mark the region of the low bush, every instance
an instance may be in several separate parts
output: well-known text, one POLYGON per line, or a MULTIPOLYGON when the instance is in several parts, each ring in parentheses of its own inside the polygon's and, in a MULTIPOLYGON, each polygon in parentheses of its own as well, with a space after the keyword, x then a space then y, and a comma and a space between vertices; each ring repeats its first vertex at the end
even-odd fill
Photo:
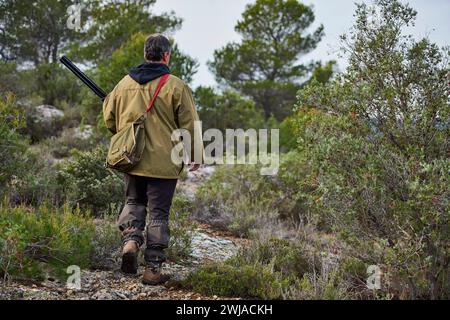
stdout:
POLYGON ((214 264, 208 265, 193 273, 191 273, 183 283, 184 286, 194 291, 209 295, 217 295, 221 296, 250 298, 273 299, 278 299, 282 298, 282 291, 283 283, 279 274, 273 273, 270 268, 258 265, 246 265, 239 268, 226 264, 214 264))
POLYGON ((197 191, 196 198, 196 204, 194 216, 198 220, 207 222, 216 227, 228 230, 239 236, 251 236, 257 228, 273 221, 276 217, 276 209, 270 205, 273 198, 270 183, 266 183, 271 178, 259 175, 259 168, 255 165, 224 165, 217 167, 212 177, 204 182, 197 191))
MULTIPOLYGON (((258 243, 241 250, 236 256, 228 260, 224 263, 215 263, 204 266, 189 275, 181 284, 195 291, 210 295, 231 296, 247 298, 276 299, 282 298, 283 289, 288 286, 289 282, 279 267, 279 261, 273 261, 283 257, 273 250, 279 243, 270 243, 268 242, 264 244, 258 243)), ((286 253, 285 249, 282 254, 286 253)))
POLYGON ((21 206, 13 207, 4 202, 0 207, 0 265, 0 274, 6 279, 32 279, 41 280, 48 276, 63 278, 67 276, 66 270, 69 265, 77 265, 81 268, 89 267, 90 263, 90 257, 93 250, 93 240, 95 236, 95 228, 92 220, 78 209, 73 210, 66 206, 61 209, 56 209, 44 204, 34 209, 21 206))
POLYGON ((17 66, 17 62, 9 61, 4 61, 3 58, 0 64, 0 94, 4 95, 10 92, 15 91, 17 95, 22 96, 26 92, 20 85, 21 78, 16 74, 18 73, 17 66))
POLYGON ((93 221, 95 225, 95 237, 92 239, 93 243, 93 249, 90 258, 90 267, 97 269, 103 269, 107 270, 114 269, 121 257, 121 248, 122 242, 120 233, 116 223, 116 217, 111 215, 107 216, 106 215, 101 219, 96 219, 93 221))
POLYGON ((191 252, 192 233, 195 228, 195 225, 190 218, 192 207, 192 203, 187 197, 176 195, 173 200, 170 215, 170 233, 171 235, 169 245, 167 251, 167 255, 170 260, 175 261, 188 257, 191 252))
POLYGON ((68 203, 73 206, 79 205, 83 210, 89 210, 96 216, 101 216, 105 214, 117 214, 123 205, 124 201, 124 183, 122 178, 119 174, 107 170, 103 165, 106 158, 106 149, 102 144, 93 150, 84 152, 73 150, 72 157, 63 162, 58 172, 58 184, 62 187, 68 203))
POLYGON ((22 204, 32 206, 36 206, 45 201, 50 203, 57 207, 63 205, 65 197, 61 188, 57 182, 57 169, 52 159, 48 159, 48 154, 43 154, 42 150, 34 149, 28 149, 22 156, 22 163, 26 169, 21 172, 17 172, 17 176, 10 183, 7 194, 8 194, 11 204, 16 205, 22 204))
POLYGON ((355 297, 345 290, 347 281, 344 277, 343 268, 339 263, 329 264, 315 252, 298 243, 276 239, 261 241, 255 241, 249 246, 241 249, 237 255, 222 263, 209 264, 189 274, 187 278, 179 283, 182 286, 204 294, 247 298, 274 299, 341 299, 355 297))
POLYGON ((326 225, 322 218, 314 212, 308 204, 304 195, 315 189, 315 182, 313 176, 308 173, 309 165, 304 155, 295 150, 285 154, 281 154, 279 170, 277 176, 266 176, 260 175, 260 165, 225 165, 217 167, 213 176, 200 187, 197 193, 195 212, 195 217, 211 224, 228 230, 239 236, 250 237, 262 229, 276 229, 280 223, 287 223, 292 226, 303 225, 311 223, 326 230, 326 225))
POLYGON ((2 149, 0 153, 0 164, 1 168, 0 177, 0 196, 5 196, 12 179, 21 174, 25 169, 24 162, 22 161, 22 157, 28 146, 28 140, 25 136, 20 135, 18 131, 25 126, 25 116, 17 106, 16 103, 15 96, 11 93, 7 93, 0 101, 0 145, 2 149))
POLYGON ((83 96, 83 89, 80 89, 80 84, 78 83, 76 78, 61 65, 56 63, 41 63, 35 68, 22 70, 19 74, 21 80, 21 86, 28 93, 33 92, 34 94, 39 96, 44 104, 58 105, 63 101, 70 101, 75 104, 80 102, 80 101, 83 96))
POLYGON ((60 136, 48 138, 40 143, 40 147, 44 148, 48 151, 50 155, 56 159, 60 159, 65 158, 71 156, 71 151, 74 149, 81 151, 86 151, 90 150, 96 146, 98 142, 96 138, 92 136, 92 128, 84 126, 79 128, 69 128, 65 129, 61 132, 60 136))

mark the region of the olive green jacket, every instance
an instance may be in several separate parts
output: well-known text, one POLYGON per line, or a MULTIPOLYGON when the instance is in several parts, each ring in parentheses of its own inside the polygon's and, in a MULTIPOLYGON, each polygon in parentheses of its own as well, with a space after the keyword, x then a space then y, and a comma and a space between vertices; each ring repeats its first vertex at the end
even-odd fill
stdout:
MULTIPOLYGON (((196 138, 194 140, 194 122, 199 120, 190 88, 180 79, 175 76, 171 75, 161 90, 148 114, 145 125, 145 148, 141 160, 129 173, 133 175, 161 178, 174 179, 178 178, 183 169, 183 164, 176 164, 171 159, 172 148, 181 141, 179 140, 172 141, 171 136, 175 129, 187 129, 191 136, 191 148, 190 159, 194 159, 195 143, 203 155, 203 144, 201 140, 201 130, 195 130, 196 138)), ((114 134, 122 129, 128 124, 136 120, 145 112, 158 84, 159 78, 141 86, 127 74, 117 85, 104 101, 103 106, 103 116, 107 128, 114 134)))

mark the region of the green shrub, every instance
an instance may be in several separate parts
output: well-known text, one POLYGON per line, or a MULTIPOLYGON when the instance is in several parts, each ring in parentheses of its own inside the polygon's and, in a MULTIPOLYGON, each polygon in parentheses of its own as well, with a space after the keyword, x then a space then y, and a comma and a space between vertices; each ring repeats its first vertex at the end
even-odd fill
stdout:
POLYGON ((25 91, 21 88, 19 77, 17 75, 18 71, 17 70, 17 62, 9 61, 3 61, 3 59, 0 63, 0 94, 4 95, 5 94, 13 91, 21 97, 25 91))
POLYGON ((224 165, 217 168, 212 177, 204 182, 197 191, 196 200, 195 217, 200 220, 205 221, 217 227, 231 231, 239 236, 249 236, 253 234, 258 227, 274 222, 277 214, 273 206, 270 206, 273 196, 273 190, 271 190, 270 177, 260 175, 258 166, 254 165, 224 165))
POLYGON ((192 209, 192 203, 184 196, 175 196, 173 200, 170 215, 170 233, 171 235, 169 245, 167 251, 168 258, 171 260, 176 261, 180 259, 187 258, 191 252, 192 233, 195 228, 195 224, 191 221, 190 216, 192 209))
POLYGON ((56 206, 61 206, 64 202, 64 195, 57 181, 57 169, 51 160, 47 158, 48 155, 42 153, 42 150, 32 148, 23 153, 21 161, 26 169, 20 172, 17 172, 17 176, 11 182, 8 191, 10 202, 15 205, 22 204, 36 206, 45 201, 49 202, 56 206))
POLYGON ((304 193, 315 189, 315 179, 309 172, 309 164, 305 155, 295 150, 285 154, 281 154, 279 171, 276 176, 261 176, 259 165, 225 165, 217 167, 212 177, 199 188, 197 193, 195 213, 196 218, 203 220, 214 225, 231 231, 239 236, 251 236, 260 229, 271 225, 275 227, 281 222, 287 222, 291 225, 313 223, 323 229, 328 228, 320 216, 314 214, 313 209, 309 207, 304 193))
POLYGON ((67 276, 66 270, 69 265, 77 265, 82 268, 89 267, 89 258, 93 249, 92 239, 94 238, 95 229, 91 219, 90 219, 78 209, 73 211, 67 206, 59 210, 44 204, 34 210, 24 207, 10 207, 5 201, 0 207, 0 265, 0 273, 4 278, 35 279, 40 280, 49 275, 61 278, 67 276))
POLYGON ((242 248, 237 255, 222 263, 217 263, 204 266, 188 275, 186 279, 180 282, 180 285, 205 294, 249 298, 272 299, 341 299, 351 296, 344 290, 346 282, 339 265, 333 266, 328 269, 322 266, 322 260, 316 253, 297 243, 284 240, 271 239, 263 241, 254 241, 250 246, 242 248))
POLYGON ((450 253, 449 174, 450 163, 448 157, 449 138, 448 69, 448 50, 441 50, 427 39, 415 40, 402 36, 401 29, 414 23, 416 12, 408 6, 397 1, 380 1, 373 8, 365 4, 358 5, 356 24, 347 41, 350 58, 348 70, 337 79, 324 85, 313 82, 298 93, 298 118, 301 123, 299 135, 299 153, 304 154, 310 169, 307 174, 314 177, 316 187, 312 192, 303 194, 310 207, 315 202, 314 210, 348 245, 349 255, 371 265, 377 265, 384 270, 385 276, 382 292, 401 298, 413 299, 428 298, 435 299, 448 297, 450 291, 448 266, 450 253), (307 106, 315 106, 326 112, 315 119, 304 115, 312 112, 307 106), (366 24, 368 17, 374 18, 374 24, 366 24))
POLYGON ((449 161, 445 159, 426 160, 414 154, 406 155, 390 144, 385 144, 371 134, 369 126, 362 121, 351 116, 339 116, 321 113, 313 110, 303 110, 298 113, 298 120, 302 128, 299 133, 298 162, 296 166, 301 172, 295 176, 299 186, 299 196, 312 216, 318 229, 337 233, 347 245, 345 255, 357 258, 367 265, 377 265, 385 270, 386 276, 382 293, 389 293, 402 298, 444 297, 448 291, 448 272, 446 266, 449 254, 447 249, 450 240, 449 223, 449 200, 448 182, 449 161))
POLYGON ((99 142, 95 140, 97 140, 90 131, 90 126, 89 129, 83 128, 84 129, 72 128, 64 129, 59 137, 52 137, 42 141, 40 145, 47 150, 54 158, 59 159, 70 157, 72 149, 76 149, 80 151, 87 151, 93 148, 99 142), (84 137, 82 136, 83 134, 92 135, 84 137), (87 134, 86 132, 82 130, 86 130, 87 134))
POLYGON ((199 116, 202 121, 202 126, 204 130, 212 128, 220 130, 225 135, 226 128, 240 128, 245 130, 251 128, 257 129, 264 127, 264 116, 263 112, 255 107, 254 101, 245 98, 238 93, 230 90, 225 90, 222 94, 216 93, 212 87, 199 87, 195 91, 195 98, 198 105, 199 112, 199 116))
POLYGON ((282 121, 279 126, 280 132, 280 150, 283 152, 287 152, 292 150, 296 148, 298 136, 297 131, 294 120, 295 119, 293 116, 289 116, 282 121))
POLYGON ((53 158, 48 154, 48 150, 44 147, 37 145, 30 146, 27 137, 19 134, 19 130, 25 128, 25 116, 22 108, 17 105, 13 94, 7 94, 4 99, 0 103, 0 144, 5 151, 0 154, 0 165, 2 169, 0 175, 0 196, 9 198, 13 204, 18 204, 37 205, 46 199, 56 205, 62 205, 62 194, 56 178, 57 176, 53 158))
POLYGON ((84 210, 92 211, 94 215, 98 216, 109 213, 116 214, 123 205, 124 199, 123 191, 124 187, 123 179, 117 174, 105 169, 104 164, 106 157, 106 148, 101 145, 92 151, 82 152, 73 149, 72 157, 66 160, 61 164, 61 168, 58 172, 58 183, 62 187, 68 202, 73 206, 79 205, 84 210))
POLYGON ((265 241, 256 241, 250 246, 240 250, 237 255, 229 259, 227 263, 237 267, 258 263, 262 265, 271 265, 273 271, 279 272, 283 276, 287 278, 291 276, 302 277, 305 273, 316 270, 320 270, 320 265, 314 266, 311 261, 307 261, 311 257, 313 253, 307 251, 305 247, 298 243, 273 238, 265 241))
POLYGON ((0 174, 0 196, 4 196, 6 194, 12 180, 26 170, 23 161, 23 155, 28 146, 28 139, 18 133, 18 129, 25 127, 25 120, 24 115, 17 106, 14 95, 11 93, 7 93, 0 101, 0 145, 2 149, 0 153, 0 165, 1 169, 0 174))
POLYGON ((109 216, 105 216, 101 219, 94 220, 95 226, 95 236, 92 240, 93 249, 90 258, 90 267, 97 269, 104 269, 108 270, 116 268, 116 263, 120 258, 122 242, 120 233, 116 223, 116 217, 110 214, 109 216))
POLYGON ((60 177, 58 170, 60 166, 60 158, 69 156, 74 148, 81 151, 91 148, 98 140, 94 138, 90 138, 84 139, 76 135, 74 129, 63 130, 62 136, 47 139, 37 144, 30 146, 22 152, 20 162, 20 168, 16 170, 14 177, 9 184, 8 193, 13 204, 24 204, 36 206, 43 201, 48 201, 56 206, 60 206, 65 202, 67 181, 59 179, 60 177))
POLYGON ((280 299, 282 296, 282 288, 284 284, 279 275, 271 271, 269 267, 258 265, 246 265, 239 268, 226 264, 213 264, 202 268, 196 272, 192 273, 184 280, 183 285, 195 291, 210 295, 231 296, 236 297, 270 299, 280 299))
POLYGON ((28 93, 32 92, 41 97, 44 104, 57 105, 61 103, 61 101, 71 101, 73 104, 79 102, 82 96, 79 83, 78 83, 76 78, 61 65, 57 63, 41 63, 36 68, 28 69, 19 72, 19 76, 21 80, 20 86, 28 93))
POLYGON ((288 296, 290 299, 301 300, 337 300, 350 299, 355 297, 350 296, 349 293, 343 284, 343 280, 338 270, 333 270, 325 276, 321 275, 315 276, 311 274, 304 275, 301 279, 297 279, 295 286, 289 287, 288 296))

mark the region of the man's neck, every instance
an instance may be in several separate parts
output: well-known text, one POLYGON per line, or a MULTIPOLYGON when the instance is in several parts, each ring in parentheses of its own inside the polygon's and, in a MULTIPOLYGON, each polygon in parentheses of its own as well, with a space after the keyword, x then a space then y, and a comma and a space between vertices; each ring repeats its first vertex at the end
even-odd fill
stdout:
POLYGON ((167 63, 163 61, 145 61, 148 63, 155 63, 167 65, 167 63))

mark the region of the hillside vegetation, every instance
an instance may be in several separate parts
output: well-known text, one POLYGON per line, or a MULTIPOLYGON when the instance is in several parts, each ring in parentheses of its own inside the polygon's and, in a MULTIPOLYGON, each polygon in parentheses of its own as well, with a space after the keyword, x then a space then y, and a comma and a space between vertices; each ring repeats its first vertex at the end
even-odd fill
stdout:
MULTIPOLYGON (((215 165, 208 180, 192 182, 192 176, 183 175, 182 180, 189 190, 178 190, 171 213, 172 238, 169 250, 171 261, 182 261, 191 255, 193 231, 197 222, 246 240, 236 255, 224 261, 201 263, 170 285, 210 296, 275 299, 448 299, 450 291, 450 165, 449 48, 440 48, 428 39, 416 39, 405 32, 414 26, 417 12, 408 5, 396 0, 377 0, 370 4, 356 4, 355 25, 341 39, 341 51, 348 61, 348 67, 338 73, 334 61, 299 63, 308 52, 312 55, 324 32, 322 25, 311 31, 315 19, 313 8, 294 0, 257 0, 246 7, 235 28, 243 38, 216 50, 209 65, 220 87, 198 87, 193 90, 204 129, 251 128, 280 128, 280 166, 277 176, 262 176, 259 165, 215 165), (379 271, 380 288, 369 288, 367 284, 375 269, 379 271)), ((148 32, 171 32, 180 28, 183 22, 173 14, 153 15, 150 10, 155 1, 88 1, 85 11, 88 24, 84 33, 68 31, 61 16, 70 1, 38 0, 36 7, 55 19, 55 33, 43 27, 48 22, 33 13, 34 8, 12 1, 0 1, 0 23, 6 36, 0 38, 0 168, 0 275, 4 282, 65 279, 68 265, 77 265, 85 269, 114 270, 120 239, 114 222, 124 203, 122 175, 105 169, 103 165, 110 136, 103 123, 101 101, 58 64, 57 57, 66 53, 87 67, 86 72, 106 90, 111 90, 132 66, 141 63, 143 45, 148 32)), ((199 64, 174 43, 171 72, 190 84, 199 64)))

